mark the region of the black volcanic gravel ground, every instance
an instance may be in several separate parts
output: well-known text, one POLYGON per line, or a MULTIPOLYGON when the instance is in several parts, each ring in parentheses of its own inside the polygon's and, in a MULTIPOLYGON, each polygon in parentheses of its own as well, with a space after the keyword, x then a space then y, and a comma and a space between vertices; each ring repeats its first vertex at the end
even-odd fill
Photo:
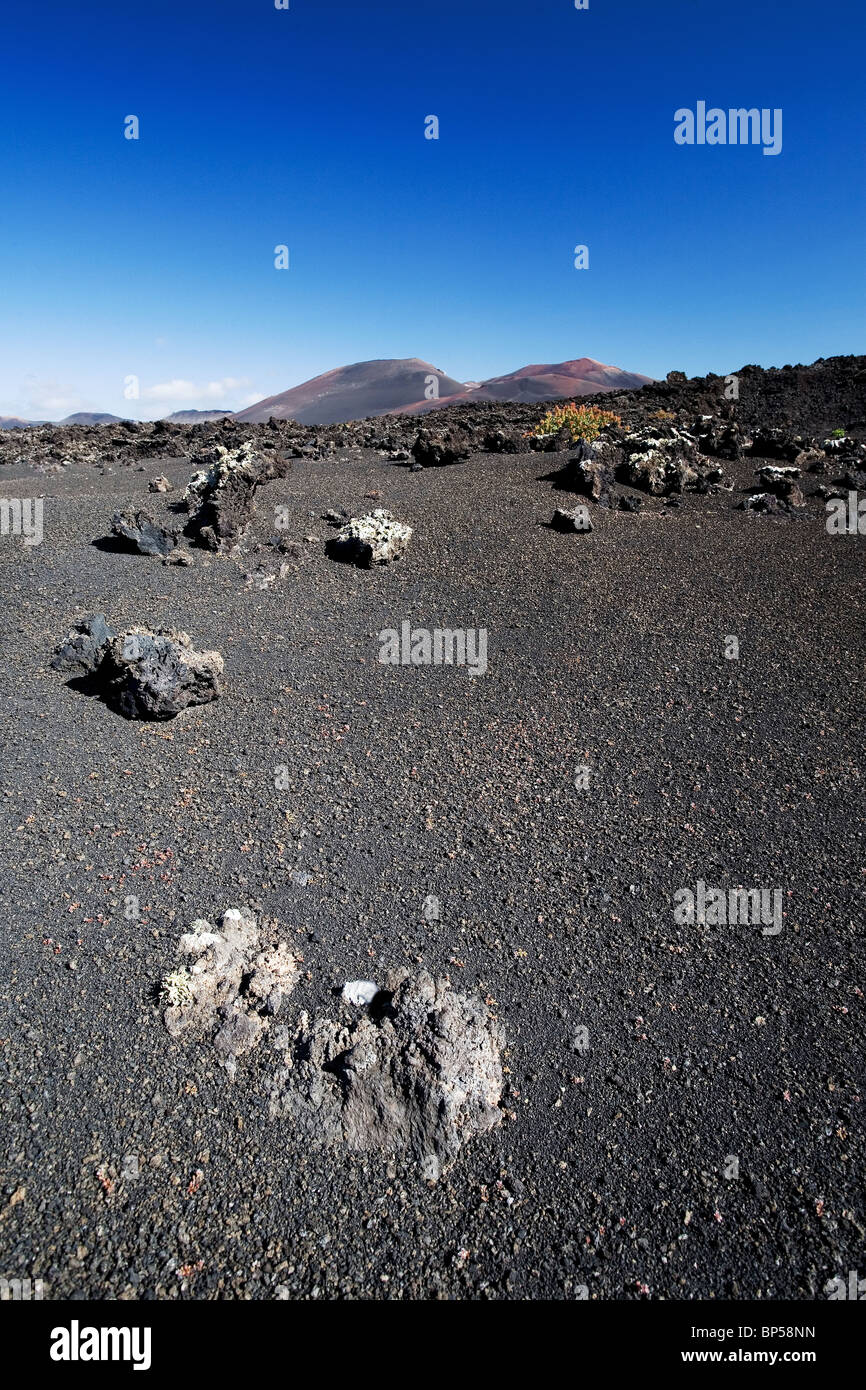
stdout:
MULTIPOLYGON (((538 478, 558 463, 554 455, 478 456, 457 467, 413 473, 372 453, 338 451, 337 461, 304 460, 260 493, 259 514, 285 503, 300 554, 274 591, 248 590, 235 560, 198 554, 193 569, 93 547, 117 508, 132 503, 180 524, 146 479, 163 470, 181 487, 188 463, 45 476, 4 468, 5 494, 46 495, 45 543, 27 551, 11 536, 0 539, 6 621, 0 651, 3 959, 11 1003, 2 1031, 4 1164, 0 1202, 0 1270, 48 1281, 50 1298, 570 1298, 584 1284, 590 1298, 821 1297, 826 1280, 864 1266, 862 1088, 864 867, 862 801, 863 538, 828 537, 817 500, 801 519, 779 520, 733 511, 731 494, 686 498, 678 511, 651 502, 640 516, 594 510, 592 535, 559 535, 544 524, 569 497, 538 478), (332 989, 402 964, 424 967, 486 997, 507 1031, 507 1118, 433 1186, 395 1160, 299 1146, 288 1123, 268 1119, 267 1083, 281 1056, 265 1047, 240 1061, 233 1085, 207 1045, 171 1041, 154 991, 191 919, 237 905, 277 918, 305 966, 283 1021, 332 1008, 332 989), (163 725, 128 723, 47 668, 53 645, 75 619, 96 611, 114 623, 177 626, 226 657, 225 698, 163 725), (415 627, 486 627, 490 672, 380 666, 376 633, 409 617, 415 627), (784 889, 785 929, 676 925, 671 894, 696 882, 784 889), (327 507, 357 515, 381 504, 416 530, 403 560, 369 573, 326 559, 327 507), (440 897, 443 919, 428 925, 420 911, 428 893, 440 897), (725 635, 739 636, 740 661, 724 660, 725 635), (140 896, 141 919, 125 920, 126 895, 140 896), (573 787, 578 765, 591 768, 589 790, 573 787), (276 766, 288 766, 290 789, 274 788, 276 766), (574 1050, 578 1028, 589 1029, 589 1051, 574 1050), (729 1155, 739 1157, 739 1179, 723 1176, 729 1155)), ((747 486, 760 459, 724 467, 747 486)))

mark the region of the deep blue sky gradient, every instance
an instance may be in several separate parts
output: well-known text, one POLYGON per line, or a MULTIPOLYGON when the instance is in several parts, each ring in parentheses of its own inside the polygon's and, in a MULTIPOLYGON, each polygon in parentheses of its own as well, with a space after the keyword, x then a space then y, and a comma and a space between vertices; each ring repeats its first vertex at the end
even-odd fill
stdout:
POLYGON ((2 140, 0 414, 59 416, 79 407, 145 416, 210 402, 198 390, 208 381, 237 380, 217 402, 232 408, 338 365, 365 358, 420 356, 462 380, 585 355, 648 374, 726 372, 753 360, 769 366, 864 350, 866 130, 863 101, 866 17, 861 0, 592 0, 584 13, 569 0, 291 0, 290 11, 276 11, 271 0, 155 0, 138 4, 49 2, 8 8, 3 23, 2 140), (673 111, 701 99, 712 105, 783 108, 785 145, 775 159, 752 147, 677 147, 673 111), (130 373, 146 388, 178 378, 196 384, 190 399, 124 401, 121 384, 130 373), (274 270, 273 247, 290 245, 291 270, 274 270), (141 140, 123 139, 123 117, 140 116, 141 140), (574 244, 590 247, 590 270, 573 269, 574 244), (424 140, 424 116, 440 117, 440 141, 424 140))

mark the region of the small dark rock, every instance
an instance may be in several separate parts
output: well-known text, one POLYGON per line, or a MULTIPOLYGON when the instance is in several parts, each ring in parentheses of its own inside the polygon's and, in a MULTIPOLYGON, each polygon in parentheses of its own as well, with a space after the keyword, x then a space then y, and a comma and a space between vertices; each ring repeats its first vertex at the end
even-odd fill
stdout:
POLYGON ((109 644, 117 635, 115 630, 108 626, 103 615, 96 615, 78 623, 56 648, 50 667, 58 670, 73 671, 89 674, 95 672, 101 663, 109 644))
POLYGON ((447 430, 443 432, 435 433, 425 428, 420 430, 412 447, 412 454, 416 464, 422 467, 441 466, 450 465, 465 460, 470 454, 469 444, 465 436, 457 431, 447 430))
POLYGON ((159 526, 148 513, 141 511, 115 513, 112 525, 112 531, 114 535, 126 541, 140 553, 145 555, 166 556, 176 547, 177 541, 175 534, 159 526))

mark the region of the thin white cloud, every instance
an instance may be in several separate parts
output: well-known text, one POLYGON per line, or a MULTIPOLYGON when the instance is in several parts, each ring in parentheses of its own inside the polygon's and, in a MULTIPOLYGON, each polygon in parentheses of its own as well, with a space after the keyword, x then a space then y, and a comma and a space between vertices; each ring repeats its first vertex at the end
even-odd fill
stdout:
POLYGON ((73 386, 29 376, 25 381, 21 394, 26 409, 29 413, 50 416, 73 413, 82 408, 82 399, 73 386))
MULTIPOLYGON (((239 378, 228 377, 203 384, 179 378, 142 388, 141 400, 180 404, 194 409, 199 402, 220 404, 237 391, 252 384, 250 378, 239 378)), ((251 400, 261 399, 256 394, 251 400)))

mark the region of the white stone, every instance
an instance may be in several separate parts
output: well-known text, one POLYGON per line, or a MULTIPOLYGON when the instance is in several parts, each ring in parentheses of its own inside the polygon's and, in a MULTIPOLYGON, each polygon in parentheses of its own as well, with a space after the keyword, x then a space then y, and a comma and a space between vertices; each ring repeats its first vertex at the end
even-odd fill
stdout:
POLYGON ((344 983, 341 997, 343 1002, 356 1007, 363 1007, 369 1005, 379 991, 379 987, 375 982, 363 980, 344 983))

